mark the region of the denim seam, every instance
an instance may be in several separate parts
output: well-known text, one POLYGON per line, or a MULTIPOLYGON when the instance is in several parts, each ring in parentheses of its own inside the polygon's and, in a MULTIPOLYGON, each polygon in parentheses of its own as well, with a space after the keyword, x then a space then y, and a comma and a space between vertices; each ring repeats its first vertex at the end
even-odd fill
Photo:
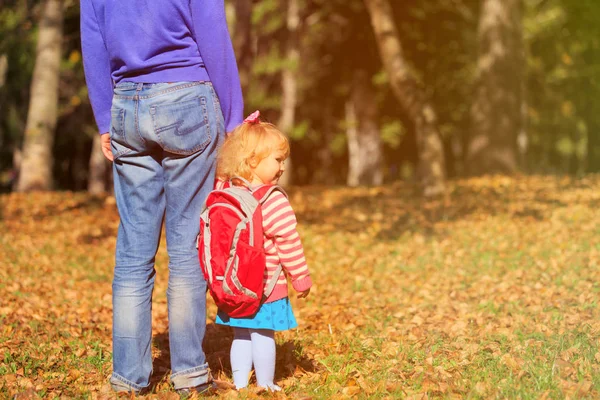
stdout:
MULTIPOLYGON (((199 81, 195 82, 192 82, 179 85, 170 88, 164 89, 155 93, 148 95, 137 95, 139 99, 147 99, 151 98, 183 89, 196 86, 203 85, 208 85, 212 87, 212 83, 209 81, 199 81)), ((113 98, 121 99, 125 99, 129 100, 134 99, 136 95, 131 96, 125 95, 121 95, 115 94, 113 98)))
POLYGON ((171 374, 171 379, 173 378, 181 375, 199 371, 206 370, 208 374, 209 372, 210 374, 210 370, 208 367, 208 363, 206 363, 199 366, 191 368, 171 374))
POLYGON ((170 88, 164 89, 155 93, 147 95, 141 96, 140 97, 140 98, 145 99, 147 99, 174 92, 179 90, 201 85, 205 82, 192 82, 175 86, 170 88))
POLYGON ((218 131, 218 129, 220 125, 220 119, 223 119, 223 130, 225 130, 224 123, 224 117, 222 116, 222 112, 219 99, 214 88, 211 88, 211 92, 213 99, 213 107, 214 105, 216 124, 217 130, 216 135, 217 133, 217 137, 219 137, 221 132, 218 131))
POLYGON ((111 378, 119 381, 129 386, 135 390, 139 391, 148 387, 149 383, 147 386, 142 386, 134 383, 113 372, 111 378))
MULTIPOLYGON (((125 109, 119 109, 119 111, 117 119, 119 124, 119 129, 123 132, 117 135, 127 144, 127 146, 130 146, 125 135, 125 109)), ((132 150, 128 147, 117 152, 114 156, 115 160, 121 156, 131 152, 132 150)), ((111 128, 110 136, 112 141, 114 135, 111 128)), ((111 118, 112 119, 112 114, 111 118)))
POLYGON ((136 94, 137 95, 133 96, 133 100, 135 100, 134 104, 135 114, 135 130, 142 143, 147 147, 147 143, 140 131, 139 120, 139 108, 140 98, 139 93, 141 89, 142 91, 142 85, 138 85, 136 90, 136 94))

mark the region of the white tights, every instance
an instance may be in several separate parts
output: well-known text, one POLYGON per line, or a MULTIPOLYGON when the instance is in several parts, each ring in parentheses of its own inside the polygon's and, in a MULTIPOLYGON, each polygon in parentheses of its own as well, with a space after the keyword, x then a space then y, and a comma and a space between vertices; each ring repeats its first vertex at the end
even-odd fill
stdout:
POLYGON ((247 387, 250 372, 254 363, 255 372, 258 386, 275 391, 281 390, 280 387, 274 384, 275 362, 275 353, 276 349, 273 330, 260 329, 234 328, 234 338, 231 349, 230 358, 233 374, 234 383, 237 389, 247 387))

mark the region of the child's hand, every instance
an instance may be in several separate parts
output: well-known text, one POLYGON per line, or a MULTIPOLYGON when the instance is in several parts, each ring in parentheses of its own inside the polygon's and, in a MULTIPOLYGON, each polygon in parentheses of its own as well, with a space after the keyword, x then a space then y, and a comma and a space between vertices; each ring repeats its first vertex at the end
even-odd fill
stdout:
POLYGON ((305 298, 309 295, 310 291, 310 288, 302 292, 300 292, 298 293, 297 298, 305 298))

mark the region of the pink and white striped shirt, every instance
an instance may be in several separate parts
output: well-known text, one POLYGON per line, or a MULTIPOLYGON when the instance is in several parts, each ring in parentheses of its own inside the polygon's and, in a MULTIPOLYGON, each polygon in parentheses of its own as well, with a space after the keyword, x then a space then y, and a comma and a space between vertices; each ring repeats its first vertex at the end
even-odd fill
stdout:
MULTIPOLYGON (((288 297, 287 277, 289 277, 293 287, 296 291, 301 292, 310 288, 312 284, 300 237, 297 231, 297 219, 289 201, 282 192, 275 190, 269 196, 262 205, 263 229, 265 236, 264 246, 266 257, 266 263, 265 284, 270 281, 280 264, 283 270, 272 292, 265 302, 271 302, 288 297)), ((229 186, 229 182, 217 180, 215 184, 215 189, 222 189, 229 186)))

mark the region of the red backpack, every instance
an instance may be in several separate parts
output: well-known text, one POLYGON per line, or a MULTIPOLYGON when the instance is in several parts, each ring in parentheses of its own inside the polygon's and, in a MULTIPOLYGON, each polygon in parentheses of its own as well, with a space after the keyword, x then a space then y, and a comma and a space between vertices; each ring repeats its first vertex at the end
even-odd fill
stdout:
POLYGON ((273 185, 263 185, 251 190, 245 187, 231 186, 221 190, 213 190, 207 197, 200 219, 200 232, 198 238, 198 247, 200 264, 210 292, 217 306, 231 317, 237 318, 251 316, 257 312, 263 300, 272 292, 281 271, 281 265, 265 289, 264 278, 266 266, 262 212, 261 206, 274 189, 286 194, 280 187, 273 185))

